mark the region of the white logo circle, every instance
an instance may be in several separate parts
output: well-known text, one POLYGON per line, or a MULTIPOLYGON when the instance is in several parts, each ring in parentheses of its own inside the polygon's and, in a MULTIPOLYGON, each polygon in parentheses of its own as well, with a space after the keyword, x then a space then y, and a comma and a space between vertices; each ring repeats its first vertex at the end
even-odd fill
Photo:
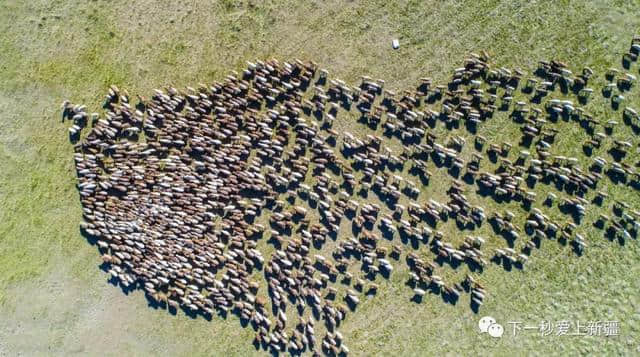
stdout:
POLYGON ((484 333, 488 331, 488 329, 491 325, 496 323, 496 321, 493 317, 489 316, 485 316, 480 319, 478 325, 481 333, 484 333))
POLYGON ((495 338, 499 338, 503 335, 504 331, 504 327, 496 322, 494 318, 490 316, 485 316, 480 319, 478 325, 481 334, 487 332, 490 336, 495 338))
POLYGON ((502 336, 504 332, 504 329, 502 325, 495 323, 491 325, 490 325, 488 329, 488 334, 493 337, 496 338, 498 338, 502 336))

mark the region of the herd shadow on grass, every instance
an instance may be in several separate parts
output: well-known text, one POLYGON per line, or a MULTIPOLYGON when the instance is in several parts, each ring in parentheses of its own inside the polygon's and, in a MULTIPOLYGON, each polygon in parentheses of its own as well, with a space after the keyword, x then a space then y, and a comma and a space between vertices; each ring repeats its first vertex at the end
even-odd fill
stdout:
MULTIPOLYGON (((179 310, 192 319, 203 318, 208 321, 212 321, 214 316, 200 309, 195 311, 183 305, 176 307, 159 300, 145 291, 144 295, 147 302, 147 306, 156 310, 165 310, 170 314, 174 316, 178 315, 179 310)), ((243 318, 241 312, 237 307, 233 306, 226 309, 216 306, 215 313, 216 316, 225 320, 231 315, 235 315, 243 328, 251 327, 256 332, 260 326, 255 322, 249 319, 243 318)), ((144 290, 143 282, 138 280, 126 285, 118 278, 111 275, 107 281, 109 284, 119 288, 126 296, 139 290, 144 290)), ((288 346, 286 351, 281 351, 275 350, 263 341, 254 340, 253 344, 257 351, 261 349, 267 351, 273 356, 277 356, 284 352, 286 352, 291 355, 301 355, 308 351, 304 349, 301 350, 288 346)), ((80 228, 80 233, 90 245, 96 246, 99 238, 88 233, 84 229, 80 228)), ((375 295, 377 291, 373 288, 365 289, 364 286, 356 286, 355 289, 363 293, 367 296, 375 295)), ((322 312, 316 308, 308 301, 312 315, 316 320, 320 321, 322 312)), ((112 267, 111 263, 104 262, 99 265, 99 269, 108 274, 110 274, 112 267)), ((356 311, 356 305, 345 298, 345 302, 351 311, 356 311)), ((337 296, 330 293, 325 297, 329 300, 335 300, 337 296)), ((333 331, 342 323, 337 321, 335 326, 326 327, 333 331)), ((271 306, 275 315, 282 308, 274 306, 271 306)), ((389 279, 389 272, 382 272, 381 274, 385 279, 389 279)), ((291 303, 295 303, 293 296, 289 295, 288 298, 291 303)), ((269 296, 272 297, 273 291, 268 289, 269 296)), ((375 277, 368 276, 371 281, 375 280, 375 277)), ((338 356, 346 356, 342 351, 338 356)), ((303 311, 298 310, 298 313, 302 316, 303 311)), ((323 271, 324 267, 319 267, 319 271, 323 271)), ((105 249, 99 248, 103 254, 105 249)), ((336 282, 337 276, 331 281, 336 282)), ((367 266, 363 265, 363 271, 367 266)))
MULTIPOLYGON (((187 316, 194 319, 201 317, 211 322, 213 315, 205 312, 201 309, 195 311, 185 306, 181 305, 178 307, 168 305, 166 302, 160 301, 145 291, 144 294, 149 307, 156 309, 164 309, 174 316, 181 310, 187 316)), ((120 288, 123 293, 127 295, 138 290, 144 290, 143 282, 138 280, 128 284, 124 284, 119 278, 112 276, 107 281, 112 285, 120 288)), ((441 295, 444 302, 454 305, 458 304, 459 296, 445 291, 436 285, 430 284, 427 288, 431 295, 441 295)), ((377 274, 385 279, 389 279, 391 271, 383 269, 377 272, 370 272, 371 265, 364 262, 360 265, 360 270, 364 273, 363 277, 371 282, 375 281, 377 274)), ((239 310, 232 308, 228 309, 217 308, 215 311, 218 317, 225 319, 231 314, 237 316, 243 328, 250 325, 251 321, 242 318, 239 310)), ((472 262, 468 261, 458 263, 440 258, 434 261, 441 266, 448 264, 455 269, 466 263, 471 271, 481 271, 482 267, 472 262)), ((414 248, 419 248, 420 243, 425 244, 429 243, 428 238, 417 239, 413 236, 400 232, 399 235, 402 243, 406 244, 411 243, 414 248)), ((99 239, 80 228, 80 232, 89 244, 96 246, 99 239)), ((345 258, 350 259, 354 258, 360 262, 363 255, 356 251, 349 251, 344 254, 345 258)), ((110 274, 112 267, 110 263, 104 262, 98 266, 104 272, 110 274)), ((368 295, 375 295, 376 291, 372 288, 364 290, 364 287, 356 287, 356 289, 368 295)), ((347 300, 344 300, 352 311, 356 311, 356 306, 347 300)), ((389 256, 397 260, 401 257, 392 253, 389 256)), ((423 299, 414 297, 411 300, 415 302, 419 302, 423 299)), ((430 249, 435 252, 435 246, 431 240, 430 249)), ((472 310, 477 312, 477 306, 471 306, 472 310)), ((106 253, 105 249, 99 248, 102 253, 106 253)), ((342 283, 350 284, 350 281, 342 281, 342 283)), ((337 282, 337 276, 331 282, 337 282)), ((323 267, 319 267, 319 271, 323 271, 323 267)), ((257 329, 258 326, 253 326, 257 329)))

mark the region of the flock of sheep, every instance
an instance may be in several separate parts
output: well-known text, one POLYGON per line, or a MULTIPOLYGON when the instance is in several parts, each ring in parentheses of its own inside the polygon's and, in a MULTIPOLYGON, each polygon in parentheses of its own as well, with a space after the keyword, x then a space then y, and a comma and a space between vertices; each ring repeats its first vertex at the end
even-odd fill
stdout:
MULTIPOLYGON (((84 220, 81 228, 98 246, 108 272, 124 287, 144 289, 149 298, 168 308, 206 315, 233 313, 255 330, 255 346, 277 352, 346 355, 349 351, 338 328, 347 315, 356 310, 364 296, 377 294, 377 279, 388 279, 396 269, 407 269, 415 301, 430 291, 454 303, 465 293, 476 310, 488 294, 479 274, 491 262, 522 267, 542 241, 555 238, 569 242, 579 254, 589 245, 579 228, 586 213, 608 201, 607 186, 612 181, 637 193, 640 186, 638 162, 632 162, 638 143, 614 137, 617 124, 640 129, 640 116, 633 108, 624 106, 624 95, 636 85, 635 75, 611 68, 606 74, 609 84, 601 90, 621 116, 612 120, 594 117, 581 107, 599 93, 591 87, 595 72, 588 67, 575 74, 561 61, 541 62, 535 74, 493 66, 487 54, 471 54, 445 86, 424 77, 414 89, 398 93, 385 89, 385 81, 363 77, 359 86, 349 86, 312 62, 257 61, 240 73, 233 72, 222 81, 183 90, 170 87, 133 102, 127 92, 112 85, 106 99, 104 116, 87 113, 84 106, 63 103, 64 117, 75 122, 70 130, 84 220), (557 120, 565 120, 586 130, 591 138, 582 144, 585 153, 607 145, 608 157, 567 157, 553 154, 557 120), (521 142, 493 142, 475 132, 500 111, 507 111, 522 130, 521 142), (446 170, 446 200, 435 200, 429 190, 429 179, 446 170), (471 272, 461 281, 448 281, 438 275, 445 263, 455 269, 464 263, 471 272), (497 203, 516 201, 523 204, 516 210, 495 211, 480 205, 473 192, 497 203), (497 234, 491 238, 465 234, 487 221, 497 234), (463 241, 437 227, 450 219, 461 232, 463 241), (544 212, 555 205, 568 219, 556 221, 544 212), (342 130, 345 120, 357 120, 357 133, 342 130), (539 184, 546 188, 547 197, 539 197, 533 189, 539 184), (451 129, 446 136, 435 134, 437 125, 451 129), (528 102, 513 100, 517 91, 528 95, 528 102), (554 98, 576 96, 576 102, 554 98), (514 240, 526 242, 516 251, 514 240)), ((634 239, 640 229, 640 214, 630 202, 614 201, 612 214, 602 213, 594 224, 616 239, 634 239)), ((634 62, 640 52, 640 39, 635 38, 624 60, 634 62)))

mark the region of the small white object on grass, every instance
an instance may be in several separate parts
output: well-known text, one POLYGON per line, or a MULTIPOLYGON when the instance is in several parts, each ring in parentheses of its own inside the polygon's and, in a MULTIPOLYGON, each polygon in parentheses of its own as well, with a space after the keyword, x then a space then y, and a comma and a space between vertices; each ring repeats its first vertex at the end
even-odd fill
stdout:
POLYGON ((393 49, 398 49, 400 45, 399 40, 397 39, 393 39, 392 41, 392 45, 393 49))

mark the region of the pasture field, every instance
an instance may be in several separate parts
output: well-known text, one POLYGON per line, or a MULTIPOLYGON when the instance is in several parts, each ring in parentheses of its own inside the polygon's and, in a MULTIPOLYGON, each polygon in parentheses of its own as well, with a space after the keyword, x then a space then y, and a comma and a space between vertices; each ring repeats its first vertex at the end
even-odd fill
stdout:
MULTIPOLYGON (((265 355, 250 343, 254 336, 251 328, 242 328, 235 316, 207 320, 152 307, 139 290, 128 294, 108 282, 108 274, 100 269, 100 254, 80 233, 81 210, 74 171, 73 154, 59 105, 65 99, 88 105, 90 112, 99 111, 109 85, 114 84, 132 94, 150 95, 153 88, 194 86, 215 81, 257 59, 312 60, 330 71, 330 76, 357 85, 362 74, 386 80, 385 88, 397 90, 414 89, 422 76, 444 85, 470 52, 488 51, 496 67, 521 68, 530 76, 540 60, 562 60, 576 74, 586 65, 596 72, 592 86, 596 91, 585 109, 603 123, 612 118, 622 122, 622 108, 615 111, 601 93, 608 67, 622 68, 621 59, 634 35, 640 34, 640 2, 611 0, 563 1, 478 0, 474 1, 336 1, 195 1, 169 2, 105 0, 81 1, 0 0, 0 247, 0 355, 265 355), (400 40, 399 50, 390 49, 394 37, 400 40)), ((640 192, 604 177, 597 188, 611 195, 602 208, 591 204, 579 230, 589 245, 580 257, 569 246, 550 240, 534 251, 523 269, 506 270, 491 262, 480 276, 490 293, 477 314, 469 308, 468 295, 455 305, 445 303, 440 296, 427 294, 421 303, 411 301, 412 289, 405 285, 408 269, 397 269, 388 280, 377 278, 381 290, 350 313, 339 328, 353 355, 632 355, 640 353, 640 250, 637 238, 620 242, 608 239, 592 225, 601 212, 610 215, 613 199, 621 199, 640 210, 640 192), (529 326, 546 321, 619 321, 619 333, 614 336, 543 336, 537 331, 524 331, 513 337, 508 321, 520 321, 529 326), (488 314, 505 325, 506 333, 499 340, 478 332, 478 319, 488 314)), ((574 123, 561 120, 554 124, 559 131, 553 153, 581 157, 580 165, 586 168, 592 160, 582 154, 582 144, 589 136, 574 123)), ((507 112, 500 112, 479 127, 479 133, 494 143, 512 142, 516 153, 521 133, 507 112)), ((422 190, 421 197, 445 201, 451 178, 444 169, 431 168, 435 177, 422 190)), ((616 138, 634 143, 625 162, 638 163, 638 135, 622 123, 614 130, 616 138)), ((517 201, 504 205, 469 193, 489 213, 507 208, 521 213, 517 222, 524 223, 525 212, 517 201)), ((365 134, 364 126, 344 115, 335 123, 335 130, 365 134)), ((493 247, 505 244, 487 222, 475 234, 487 237, 493 247)), ((464 236, 451 221, 438 227, 461 243, 464 236)), ((637 82, 622 105, 640 109, 637 82)), ((440 273, 446 278, 459 279, 468 271, 462 267, 455 271, 445 265, 440 273)), ((554 206, 548 214, 563 222, 570 219, 554 206)), ((543 198, 554 186, 538 184, 534 190, 543 198)), ((593 154, 609 158, 610 137, 607 145, 593 154)), ((433 131, 445 138, 452 136, 441 124, 433 131)), ((472 146, 473 136, 463 129, 457 131, 472 146)), ((352 234, 345 221, 340 238, 352 234)), ((640 75, 637 61, 627 71, 640 75)), ((391 138, 390 147, 401 143, 391 138)))

